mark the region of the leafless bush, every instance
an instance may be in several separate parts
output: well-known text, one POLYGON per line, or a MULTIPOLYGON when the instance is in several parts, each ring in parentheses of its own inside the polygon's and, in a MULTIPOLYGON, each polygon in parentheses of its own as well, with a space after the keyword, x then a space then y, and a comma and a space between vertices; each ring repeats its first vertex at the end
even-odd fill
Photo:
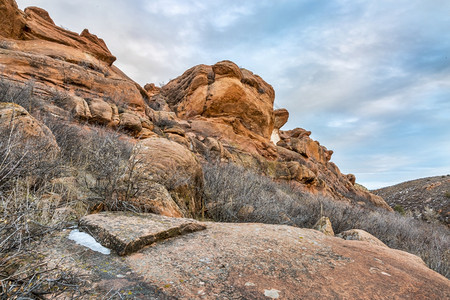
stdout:
POLYGON ((80 126, 72 124, 56 119, 47 119, 46 123, 53 133, 61 150, 61 159, 74 170, 80 184, 80 188, 86 188, 91 194, 89 200, 95 204, 102 203, 107 210, 120 210, 129 208, 135 210, 126 202, 132 193, 136 193, 137 185, 132 182, 136 176, 134 172, 138 162, 130 158, 134 155, 133 150, 133 145, 124 139, 119 132, 108 129, 104 127, 92 127, 88 130, 82 130, 80 126))
POLYGON ((41 103, 38 98, 34 96, 33 92, 35 83, 34 80, 28 80, 25 84, 15 83, 9 80, 0 73, 0 98, 2 102, 10 102, 15 103, 23 107, 30 113, 31 113, 41 107, 41 103))
POLYGON ((421 257, 429 267, 445 276, 450 278, 450 236, 448 228, 437 224, 428 224, 409 216, 374 208, 370 210, 322 197, 313 197, 289 186, 276 183, 268 178, 232 164, 221 165, 213 164, 204 164, 206 206, 208 210, 208 216, 217 221, 236 222, 259 222, 275 224, 287 224, 302 227, 311 228, 322 214, 329 217, 336 233, 355 228, 364 230, 374 235, 390 247, 410 252, 421 257))
POLYGON ((42 295, 55 293, 59 291, 56 285, 65 283, 67 278, 64 273, 49 269, 42 265, 37 264, 34 255, 39 255, 32 251, 32 243, 39 240, 48 233, 52 232, 59 224, 50 224, 54 210, 42 196, 47 190, 46 182, 50 180, 59 171, 59 165, 41 153, 47 153, 38 140, 25 140, 13 126, 9 128, 3 128, 0 134, 0 299, 41 299, 42 295))

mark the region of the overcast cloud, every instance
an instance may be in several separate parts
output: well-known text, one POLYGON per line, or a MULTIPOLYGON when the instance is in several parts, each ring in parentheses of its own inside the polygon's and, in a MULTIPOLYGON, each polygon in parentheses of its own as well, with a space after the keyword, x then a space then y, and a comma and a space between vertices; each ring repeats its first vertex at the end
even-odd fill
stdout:
POLYGON ((389 1, 337 0, 333 1, 317 0, 302 1, 294 0, 205 1, 195 0, 123 0, 111 1, 18 0, 19 7, 38 6, 48 10, 56 24, 80 33, 85 27, 105 40, 112 53, 118 57, 116 65, 140 84, 151 82, 158 84, 168 82, 196 64, 213 64, 219 60, 229 59, 261 76, 276 89, 276 107, 286 107, 290 113, 290 119, 285 128, 301 127, 312 131, 312 137, 336 152, 332 159, 344 173, 355 173, 358 182, 370 188, 381 187, 412 179, 450 173, 450 0, 403 0, 389 1))

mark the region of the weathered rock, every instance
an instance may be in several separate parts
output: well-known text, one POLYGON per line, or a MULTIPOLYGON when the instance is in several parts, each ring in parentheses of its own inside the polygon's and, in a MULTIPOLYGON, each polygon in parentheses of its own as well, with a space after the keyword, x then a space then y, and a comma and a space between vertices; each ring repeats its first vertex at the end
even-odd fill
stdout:
POLYGON ((183 217, 184 215, 167 190, 164 186, 155 182, 146 182, 140 186, 136 196, 131 200, 132 204, 137 206, 145 212, 149 212, 165 216, 172 217, 183 217))
POLYGON ((113 115, 113 111, 111 107, 108 103, 101 99, 97 98, 96 98, 89 101, 89 108, 92 116, 92 120, 101 124, 105 124, 105 125, 111 122, 112 120, 113 115))
POLYGON ((335 236, 345 239, 343 240, 354 240, 367 242, 374 245, 380 246, 387 247, 384 243, 374 236, 367 232, 363 230, 359 229, 352 229, 340 233, 335 236))
POLYGON ((52 132, 43 124, 32 116, 22 107, 13 103, 0 102, 0 130, 6 134, 12 133, 17 139, 22 139, 24 148, 27 145, 44 154, 50 157, 59 153, 59 148, 52 132))
POLYGON ((143 127, 140 118, 136 115, 131 113, 125 112, 126 113, 122 113, 119 115, 120 121, 119 126, 136 134, 140 134, 138 133, 141 132, 143 127))
POLYGON ((347 178, 350 182, 350 184, 351 182, 354 186, 356 182, 356 178, 354 174, 347 174, 346 176, 347 178))
POLYGON ((185 135, 185 130, 177 126, 175 126, 173 127, 167 128, 163 130, 165 134, 166 133, 169 134, 175 134, 184 137, 185 135))
POLYGON ((140 177, 147 177, 149 181, 157 182, 163 185, 168 189, 185 216, 196 216, 202 211, 202 200, 203 174, 202 169, 196 156, 185 147, 175 142, 160 138, 149 138, 138 143, 137 148, 137 159, 142 162, 139 167, 140 177))
POLYGON ((150 214, 137 214, 122 212, 103 212, 105 213, 93 214, 84 217, 80 220, 79 225, 82 229, 88 232, 105 247, 112 249, 119 255, 126 255, 137 251, 150 244, 173 237, 205 229, 205 225, 201 224, 194 220, 174 218, 170 218, 158 215, 150 214))
MULTIPOLYGON (((6 67, 0 76, 2 80, 23 84, 34 79, 33 93, 43 101, 42 110, 63 119, 73 116, 91 123, 99 123, 115 128, 123 128, 132 136, 141 139, 147 139, 157 135, 163 136, 200 154, 212 155, 221 160, 240 162, 240 157, 247 155, 260 162, 252 164, 258 168, 271 164, 275 160, 281 163, 289 163, 290 174, 279 172, 285 180, 292 180, 294 184, 309 192, 355 203, 362 201, 366 204, 390 208, 382 199, 355 187, 353 178, 341 174, 338 168, 330 162, 332 152, 308 137, 312 133, 300 128, 288 131, 278 130, 287 121, 288 113, 285 109, 273 110, 274 92, 272 87, 258 76, 229 61, 219 62, 212 66, 200 65, 187 70, 183 75, 171 81, 161 89, 151 84, 142 88, 112 64, 114 59, 103 41, 85 30, 79 35, 56 26, 46 11, 35 7, 29 8, 23 13, 12 0, 2 0, 0 4, 2 16, 0 34, 5 39, 0 48, 0 64, 6 67), (219 147, 208 145, 204 147, 191 139, 192 135, 208 137, 221 142, 219 147), (54 99, 64 93, 62 104, 54 99), (173 127, 181 127, 184 133, 178 130, 174 133, 173 127)), ((273 170, 257 169, 261 173, 274 174, 273 170)), ((183 196, 182 202, 174 196, 175 201, 184 203, 188 197, 183 196)))
MULTIPOLYGON (((74 117, 79 119, 86 120, 92 119, 92 115, 91 115, 89 107, 86 101, 82 98, 72 94, 66 93, 58 93, 53 96, 52 101, 58 107, 63 109, 68 112, 74 117)), ((53 111, 54 115, 61 115, 61 113, 53 111)), ((47 110, 51 112, 52 108, 49 108, 47 110)))
MULTIPOLYGON (((215 223, 206 222, 207 229, 160 241, 122 258, 114 253, 108 256, 92 251, 67 239, 67 231, 49 237, 37 247, 46 255, 42 261, 52 265, 57 264, 66 270, 85 275, 90 280, 88 285, 79 288, 87 298, 97 298, 108 293, 113 288, 137 298, 152 299, 267 299, 265 294, 275 295, 275 289, 281 299, 448 299, 450 295, 450 281, 426 267, 421 259, 414 255, 401 251, 373 245, 365 242, 348 240, 327 236, 315 230, 279 225, 215 223)), ((149 231, 151 235, 158 231, 144 225, 146 220, 124 217, 122 222, 113 225, 121 241, 127 241, 149 231)), ((97 220, 100 226, 108 230, 108 223, 97 220)), ((167 223, 155 222, 158 227, 163 226, 165 231, 167 223)), ((192 220, 174 219, 178 222, 192 222, 192 220)))
POLYGON ((387 294, 393 299, 447 299, 450 294, 450 285, 448 280, 427 268, 419 258, 406 252, 375 246, 357 241, 348 241, 328 236, 313 230, 276 225, 207 223, 207 230, 183 236, 173 240, 160 243, 127 257, 127 262, 135 272, 144 276, 144 280, 163 286, 166 294, 193 300, 199 297, 225 299, 229 298, 264 299, 266 291, 277 290, 281 299, 316 299, 320 298, 353 299, 385 299, 387 294))
POLYGON ((0 15, 2 16, 0 20, 0 36, 7 38, 19 38, 23 31, 25 24, 25 20, 24 16, 19 9, 15 1, 10 1, 2 0, 0 3, 0 15))
MULTIPOLYGON (((77 96, 86 99, 101 99, 110 105, 113 112, 112 120, 106 125, 113 126, 118 126, 119 120, 116 106, 120 105, 141 118, 148 119, 147 108, 144 98, 148 98, 147 92, 129 78, 111 63, 116 59, 111 54, 103 41, 85 30, 79 35, 75 33, 56 26, 46 11, 35 7, 31 7, 22 12, 13 0, 1 0, 0 9, 2 17, 0 21, 0 36, 7 38, 0 48, 0 63, 5 69, 0 76, 4 80, 17 84, 24 84, 30 81, 34 82, 33 93, 42 100, 55 99, 55 95, 65 94, 71 102, 64 106, 60 106, 67 110, 76 117, 90 120, 91 116, 85 106, 77 96)), ((57 112, 50 100, 43 104, 43 110, 64 118, 68 116, 57 112)), ((96 115, 94 121, 104 124, 108 118, 96 115)))
POLYGON ((321 217, 313 227, 315 229, 321 232, 326 235, 330 236, 334 236, 334 233, 331 222, 328 217, 321 217))
MULTIPOLYGON (((18 37, 25 40, 31 40, 40 39, 58 43, 72 47, 90 53, 100 60, 104 61, 110 65, 117 59, 111 54, 103 40, 92 34, 86 29, 79 35, 73 32, 57 27, 46 11, 37 7, 29 7, 24 11, 25 19, 25 24, 18 37)), ((17 38, 16 36, 12 36, 12 38, 17 38)))
MULTIPOLYGON (((274 124, 273 108, 274 94, 273 88, 258 76, 244 69, 240 69, 233 63, 229 61, 223 61, 211 66, 201 65, 191 68, 181 76, 171 81, 162 88, 161 92, 168 100, 168 104, 176 113, 179 118, 192 119, 196 117, 205 117, 201 120, 214 122, 222 137, 231 141, 235 140, 235 134, 246 138, 247 144, 253 142, 259 145, 264 141, 268 142, 272 133, 274 124)), ((205 129, 197 125, 196 129, 201 131, 205 129)))
POLYGON ((279 129, 284 125, 285 125, 288 120, 289 116, 289 112, 285 109, 278 109, 274 111, 274 127, 275 129, 279 129))

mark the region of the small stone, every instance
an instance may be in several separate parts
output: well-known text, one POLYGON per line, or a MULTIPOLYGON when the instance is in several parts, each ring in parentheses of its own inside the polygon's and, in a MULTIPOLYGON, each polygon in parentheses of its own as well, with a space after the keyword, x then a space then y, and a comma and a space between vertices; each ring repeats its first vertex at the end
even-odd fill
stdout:
POLYGON ((280 290, 279 292, 279 290, 271 289, 269 290, 265 290, 264 293, 265 296, 272 299, 278 299, 279 297, 280 290))

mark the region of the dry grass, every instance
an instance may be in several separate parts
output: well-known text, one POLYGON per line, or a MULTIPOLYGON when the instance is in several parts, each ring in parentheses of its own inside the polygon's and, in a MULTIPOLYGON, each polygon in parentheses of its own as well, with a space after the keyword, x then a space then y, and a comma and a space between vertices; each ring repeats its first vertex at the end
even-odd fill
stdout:
POLYGON ((208 216, 216 221, 235 222, 260 222, 274 224, 287 224, 300 227, 311 228, 321 215, 321 206, 324 215, 330 217, 335 233, 355 228, 365 230, 378 238, 390 247, 406 251, 420 256, 430 268, 449 278, 450 274, 450 236, 448 228, 438 224, 429 224, 423 221, 415 219, 411 216, 403 216, 398 213, 377 209, 368 210, 342 202, 338 202, 322 197, 314 197, 285 185, 275 183, 269 179, 238 166, 231 164, 220 165, 214 164, 204 164, 206 206, 208 216))

